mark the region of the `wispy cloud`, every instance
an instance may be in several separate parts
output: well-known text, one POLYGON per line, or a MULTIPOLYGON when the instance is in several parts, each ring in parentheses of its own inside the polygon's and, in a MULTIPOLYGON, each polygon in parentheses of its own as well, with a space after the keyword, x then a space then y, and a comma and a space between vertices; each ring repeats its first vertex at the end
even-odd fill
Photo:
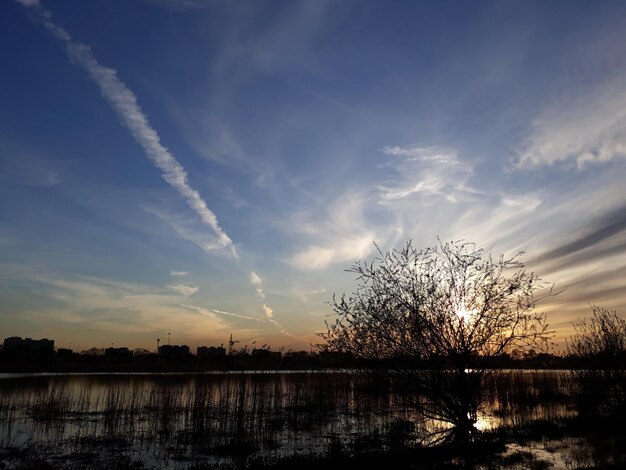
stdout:
POLYGON ((393 235, 394 229, 388 225, 382 226, 375 215, 367 213, 372 209, 376 210, 377 195, 366 188, 358 189, 348 188, 333 201, 326 205, 322 214, 303 211, 295 214, 289 221, 290 229, 303 234, 308 242, 304 248, 299 248, 290 258, 290 263, 299 269, 306 270, 321 270, 335 263, 349 262, 366 256, 374 250, 374 240, 385 244, 393 235))
POLYGON ((261 281, 262 282, 259 276, 253 271, 250 274, 250 282, 255 285, 261 285, 261 281))
POLYGON ((301 339, 291 334, 280 325, 273 317, 273 309, 265 304, 262 306, 265 317, 265 319, 251 317, 221 310, 215 309, 207 309, 184 304, 180 304, 181 307, 209 316, 213 318, 215 314, 234 317, 257 322, 269 322, 277 327, 283 335, 288 336, 292 338, 301 339))
POLYGON ((262 307, 264 313, 268 321, 275 325, 280 331, 283 335, 288 336, 292 338, 300 339, 288 332, 279 322, 274 319, 274 312, 272 308, 265 304, 263 304, 262 307))
POLYGON ((167 288, 177 293, 182 296, 186 297, 190 297, 199 292, 199 288, 197 287, 188 286, 183 284, 179 284, 175 285, 166 285, 167 288))
POLYGON ((382 202, 391 201, 408 197, 418 194, 440 196, 453 203, 482 193, 468 185, 468 181, 474 173, 472 166, 460 160, 457 152, 435 147, 412 147, 406 148, 395 146, 387 146, 382 150, 385 155, 398 158, 389 161, 388 165, 397 170, 397 175, 390 181, 379 186, 382 202))
POLYGON ((263 304, 263 310, 267 318, 271 320, 273 317, 273 309, 265 304, 263 304))
POLYGON ((303 248, 297 249, 290 259, 292 265, 304 270, 322 270, 335 263, 345 263, 369 256, 375 249, 374 242, 383 247, 390 247, 406 236, 412 236, 419 227, 419 219, 423 220, 429 212, 436 208, 438 218, 444 215, 452 215, 456 218, 467 204, 488 199, 488 195, 472 186, 469 181, 475 175, 472 165, 461 159, 456 151, 437 147, 411 147, 387 146, 382 149, 386 161, 378 168, 379 177, 365 186, 352 186, 344 189, 335 199, 325 205, 323 214, 306 211, 296 214, 290 221, 291 227, 305 235, 311 241, 303 248))
POLYGON ((311 296, 314 296, 328 292, 326 288, 322 288, 309 290, 304 290, 296 287, 290 290, 290 294, 297 298, 299 301, 304 303, 309 302, 311 296))
POLYGON ((103 96, 110 104, 119 117, 121 121, 144 151, 146 155, 161 172, 163 179, 175 189, 206 226, 212 230, 217 242, 217 247, 228 249, 234 258, 238 257, 236 249, 231 239, 219 225, 216 215, 210 210, 198 191, 190 186, 187 172, 168 149, 161 142, 159 136, 140 107, 134 94, 118 77, 116 70, 101 65, 96 59, 88 46, 73 41, 68 33, 51 21, 52 12, 38 2, 18 0, 21 4, 34 9, 43 25, 55 36, 65 43, 67 52, 71 61, 84 69, 98 86, 103 96))
MULTIPOLYGON (((12 279, 27 279, 30 292, 46 299, 46 309, 30 308, 22 312, 22 315, 49 328, 63 328, 63 325, 79 325, 92 336, 105 338, 112 332, 123 334, 130 333, 139 333, 142 339, 148 333, 160 330, 174 329, 180 334, 190 338, 198 336, 199 321, 179 307, 180 297, 174 294, 169 294, 163 289, 144 284, 128 283, 110 279, 87 276, 65 276, 60 273, 37 274, 29 270, 20 273, 12 272, 12 279), (52 326, 50 321, 52 315, 59 324, 52 326)), ((201 327, 214 332, 225 331, 228 326, 220 318, 208 319, 201 327)))
MULTIPOLYGON (((292 336, 279 322, 274 319, 274 312, 272 308, 265 303, 263 303, 262 308, 264 314, 268 321, 275 325, 279 329, 282 334, 292 337, 292 336)), ((260 276, 255 272, 251 270, 249 278, 251 284, 255 286, 256 291, 257 295, 261 300, 265 300, 266 296, 265 292, 263 289, 262 280, 260 276)))
POLYGON ((141 207, 146 211, 158 217, 165 222, 182 238, 191 242, 199 247, 208 254, 222 254, 229 255, 230 252, 222 250, 223 247, 218 239, 212 233, 208 233, 204 224, 198 217, 185 211, 179 212, 161 206, 157 207, 151 204, 145 204, 141 207))
POLYGON ((538 260, 545 261, 566 257, 601 243, 610 238, 622 232, 626 231, 626 206, 622 206, 604 215, 595 222, 589 230, 584 234, 575 239, 568 242, 557 248, 543 254, 538 260))
POLYGON ((204 8, 210 5, 210 0, 144 0, 146 3, 175 12, 183 12, 189 10, 195 10, 199 9, 204 8))
POLYGON ((242 74, 247 74, 250 70, 263 73, 273 73, 291 61, 295 61, 311 73, 320 74, 324 72, 313 64, 310 56, 305 58, 301 56, 302 50, 321 33, 324 26, 323 18, 330 14, 339 14, 340 8, 331 2, 324 0, 310 2, 300 2, 289 4, 284 8, 277 6, 267 27, 260 30, 251 35, 248 28, 238 24, 234 24, 229 37, 233 39, 222 45, 220 53, 215 59, 212 69, 221 76, 226 76, 234 80, 240 79, 242 74))
POLYGON ((524 169, 553 165, 561 162, 574 162, 580 170, 591 164, 604 163, 617 158, 626 158, 626 92, 624 80, 620 78, 596 87, 589 92, 558 101, 545 110, 533 120, 531 133, 520 150, 515 162, 515 168, 524 169))
POLYGON ((313 269, 313 270, 326 268, 329 264, 351 261, 367 256, 374 248, 375 235, 373 233, 359 236, 347 236, 337 239, 331 244, 325 246, 321 245, 313 245, 295 254, 292 260, 293 264, 303 269, 313 269))
POLYGON ((188 276, 189 273, 186 271, 179 271, 171 270, 170 272, 170 276, 173 277, 181 277, 188 276))
POLYGON ((263 289, 262 285, 262 281, 260 277, 253 271, 250 274, 250 283, 254 285, 256 290, 257 295, 259 299, 263 300, 267 297, 263 289))
POLYGON ((225 311, 216 309, 207 309, 189 305, 184 304, 180 304, 181 307, 199 312, 200 313, 214 317, 214 314, 229 316, 249 320, 260 322, 264 321, 263 319, 246 316, 225 311))
POLYGON ((52 186, 60 183, 62 181, 61 180, 57 172, 51 172, 47 174, 46 182, 48 186, 52 186))

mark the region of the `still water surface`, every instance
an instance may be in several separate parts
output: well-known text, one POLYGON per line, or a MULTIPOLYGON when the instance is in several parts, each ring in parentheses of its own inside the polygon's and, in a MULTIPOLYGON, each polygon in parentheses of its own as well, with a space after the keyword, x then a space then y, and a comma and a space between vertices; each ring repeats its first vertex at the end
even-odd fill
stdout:
MULTIPOLYGON (((2 448, 29 449, 41 456, 91 460, 123 457, 150 467, 185 466, 199 460, 208 464, 242 465, 251 459, 274 459, 296 454, 326 454, 336 447, 356 452, 371 448, 392 449, 428 441, 430 430, 444 425, 435 421, 416 426, 414 413, 394 390, 391 380, 347 372, 248 371, 232 373, 179 374, 0 374, 0 444, 2 448)), ((560 371, 518 371, 511 374, 498 374, 489 382, 485 401, 477 426, 481 430, 519 426, 535 420, 552 420, 573 415, 569 373, 560 371)))

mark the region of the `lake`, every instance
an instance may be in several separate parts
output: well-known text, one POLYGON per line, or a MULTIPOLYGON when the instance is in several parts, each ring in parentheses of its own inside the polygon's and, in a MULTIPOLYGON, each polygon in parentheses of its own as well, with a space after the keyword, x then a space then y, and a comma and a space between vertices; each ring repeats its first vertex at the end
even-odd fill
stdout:
MULTIPOLYGON (((447 425, 431 421, 415 425, 416 416, 402 395, 395 390, 392 379, 351 372, 255 372, 188 374, 5 374, 0 377, 0 441, 5 463, 11 464, 11 454, 18 461, 27 452, 52 464, 80 466, 89 462, 105 467, 121 461, 149 468, 173 467, 186 468, 199 464, 235 468, 248 466, 252 462, 271 462, 295 455, 317 457, 340 451, 355 454, 373 449, 391 450, 427 444, 433 430, 447 425)), ((494 433, 499 429, 518 429, 534 422, 555 422, 575 415, 571 376, 567 371, 514 371, 510 373, 496 373, 487 383, 485 401, 478 417, 477 429, 494 433)), ((567 447, 562 452, 539 445, 533 451, 537 456, 546 451, 555 467, 566 468, 567 447)), ((515 445, 509 445, 504 452, 517 453, 515 445)))

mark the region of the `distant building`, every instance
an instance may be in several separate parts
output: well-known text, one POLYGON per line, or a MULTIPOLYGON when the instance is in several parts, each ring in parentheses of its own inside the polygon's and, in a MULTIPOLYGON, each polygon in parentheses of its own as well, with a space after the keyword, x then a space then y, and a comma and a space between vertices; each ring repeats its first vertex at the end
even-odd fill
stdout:
POLYGON ((317 355, 313 356, 307 351, 295 351, 289 350, 284 354, 283 358, 283 365, 297 367, 305 366, 309 366, 313 365, 313 362, 317 360, 317 355))
POLYGON ((320 360, 324 363, 332 365, 344 365, 348 363, 354 359, 353 353, 348 352, 330 351, 320 351, 319 356, 320 360))
POLYGON ((8 354, 41 355, 50 355, 54 354, 54 340, 50 340, 45 338, 38 340, 36 340, 29 338, 22 339, 21 337, 10 337, 3 340, 3 353, 8 354))
POLYGON ((111 347, 105 349, 105 357, 110 360, 115 361, 127 361, 132 359, 132 352, 126 347, 111 347))
POLYGON ((161 358, 173 360, 186 358, 189 354, 189 347, 186 345, 163 345, 159 347, 159 355, 161 358))
POLYGON ((152 355, 154 354, 154 352, 144 348, 137 348, 132 351, 132 355, 135 357, 141 356, 152 355))
POLYGON ((81 354, 87 356, 102 356, 106 353, 105 352, 104 348, 99 348, 93 347, 88 350, 82 351, 81 354))
POLYGON ((59 359, 68 360, 73 358, 74 354, 72 349, 66 348, 59 348, 57 351, 57 356, 59 359))
POLYGON ((210 360, 223 359, 226 355, 226 350, 223 346, 217 347, 210 347, 202 346, 197 348, 197 356, 199 359, 210 360))
POLYGON ((257 349, 253 349, 252 352, 252 357, 256 359, 280 359, 281 357, 281 352, 279 351, 272 351, 268 349, 264 348, 261 348, 257 349))

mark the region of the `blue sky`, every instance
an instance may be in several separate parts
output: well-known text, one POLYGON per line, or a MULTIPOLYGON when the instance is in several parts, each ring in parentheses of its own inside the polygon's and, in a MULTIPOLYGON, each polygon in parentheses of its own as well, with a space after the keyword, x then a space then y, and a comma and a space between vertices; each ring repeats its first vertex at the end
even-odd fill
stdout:
POLYGON ((245 344, 306 348, 323 326, 333 292, 351 291, 355 282, 345 270, 355 259, 372 257, 375 242, 385 250, 412 238, 417 246, 432 245, 438 236, 445 240, 464 238, 501 253, 525 250, 525 264, 564 293, 541 304, 559 338, 571 333, 570 321, 590 313, 589 302, 626 313, 626 7, 621 1, 506 2, 258 1, 224 2, 195 0, 95 1, 88 2, 20 0, 0 4, 0 269, 0 330, 6 335, 53 337, 59 346, 151 345, 171 331, 172 341, 194 345, 225 343, 231 332, 245 344))

